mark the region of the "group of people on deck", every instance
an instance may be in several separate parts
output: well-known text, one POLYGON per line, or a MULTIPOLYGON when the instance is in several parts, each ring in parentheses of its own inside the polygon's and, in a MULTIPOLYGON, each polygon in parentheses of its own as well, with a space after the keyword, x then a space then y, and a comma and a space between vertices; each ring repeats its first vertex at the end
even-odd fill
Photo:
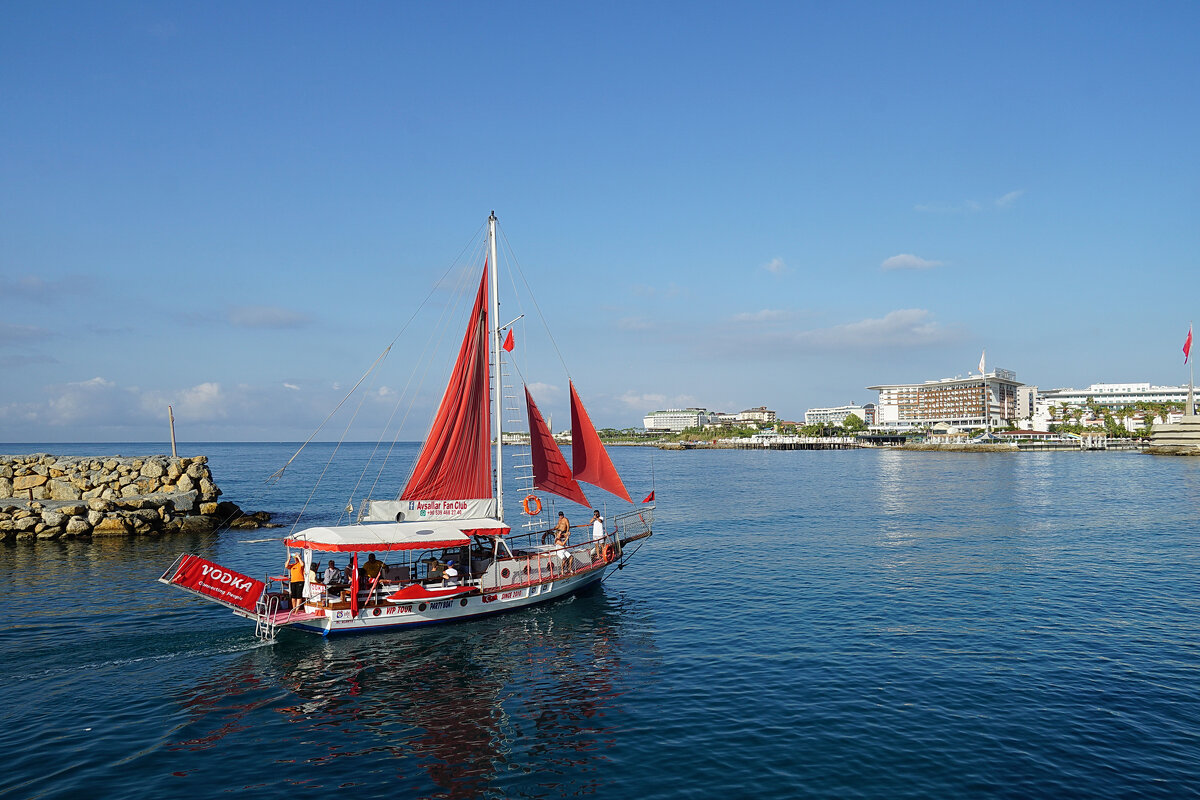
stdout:
MULTIPOLYGON (((565 548, 569 546, 571 526, 564 512, 559 511, 556 526, 553 531, 560 561, 565 564, 571 557, 565 548)), ((595 547, 593 554, 593 560, 599 560, 601 553, 605 536, 604 525, 604 520, 599 510, 594 510, 592 519, 590 524, 592 529, 592 541, 595 547)))
MULTIPOLYGON (((350 564, 345 571, 338 568, 332 558, 322 574, 318 561, 312 564, 309 575, 309 582, 324 584, 327 592, 335 592, 350 588, 350 564)), ((289 583, 290 607, 294 610, 303 606, 304 600, 305 569, 300 553, 294 553, 289 556, 287 566, 289 583)), ((359 572, 359 588, 368 588, 374 583, 385 565, 371 553, 359 572)))

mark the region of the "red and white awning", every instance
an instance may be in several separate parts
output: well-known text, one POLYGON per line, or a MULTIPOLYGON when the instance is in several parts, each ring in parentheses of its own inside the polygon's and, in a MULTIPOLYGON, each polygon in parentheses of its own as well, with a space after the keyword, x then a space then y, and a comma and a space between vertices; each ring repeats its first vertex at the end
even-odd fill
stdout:
POLYGON ((401 522, 311 528, 296 533, 285 540, 287 546, 324 552, 355 552, 421 550, 461 546, 469 543, 471 535, 505 535, 511 528, 498 520, 483 518, 449 521, 401 522))

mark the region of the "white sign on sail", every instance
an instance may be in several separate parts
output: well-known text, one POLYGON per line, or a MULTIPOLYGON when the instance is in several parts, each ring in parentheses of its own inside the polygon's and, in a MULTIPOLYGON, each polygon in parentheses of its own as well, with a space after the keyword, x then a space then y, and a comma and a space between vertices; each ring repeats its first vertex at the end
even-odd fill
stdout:
POLYGON ((484 499, 436 499, 381 501, 370 501, 360 517, 360 521, 367 522, 421 521, 446 521, 462 519, 476 519, 496 516, 497 502, 494 497, 484 499))

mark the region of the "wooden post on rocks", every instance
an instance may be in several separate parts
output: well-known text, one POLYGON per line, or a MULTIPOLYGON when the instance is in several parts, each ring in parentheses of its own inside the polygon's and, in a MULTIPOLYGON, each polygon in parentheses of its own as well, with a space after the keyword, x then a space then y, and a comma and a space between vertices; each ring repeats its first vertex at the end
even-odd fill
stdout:
POLYGON ((170 427, 171 447, 172 457, 176 459, 177 455, 174 422, 172 406, 168 404, 168 414, 170 427))

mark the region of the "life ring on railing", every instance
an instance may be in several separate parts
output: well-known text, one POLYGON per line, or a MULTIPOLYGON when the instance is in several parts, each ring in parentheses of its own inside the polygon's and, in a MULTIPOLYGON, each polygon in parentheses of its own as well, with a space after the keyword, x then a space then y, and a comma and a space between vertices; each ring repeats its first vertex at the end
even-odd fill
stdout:
POLYGON ((542 544, 550 544, 555 541, 556 536, 554 531, 547 531, 542 538, 542 544))
POLYGON ((612 563, 616 558, 616 549, 612 544, 608 544, 603 547, 602 556, 605 563, 612 563))
POLYGON ((530 494, 524 498, 523 506, 526 514, 532 516, 536 516, 541 513, 542 507, 541 501, 537 496, 530 494))

